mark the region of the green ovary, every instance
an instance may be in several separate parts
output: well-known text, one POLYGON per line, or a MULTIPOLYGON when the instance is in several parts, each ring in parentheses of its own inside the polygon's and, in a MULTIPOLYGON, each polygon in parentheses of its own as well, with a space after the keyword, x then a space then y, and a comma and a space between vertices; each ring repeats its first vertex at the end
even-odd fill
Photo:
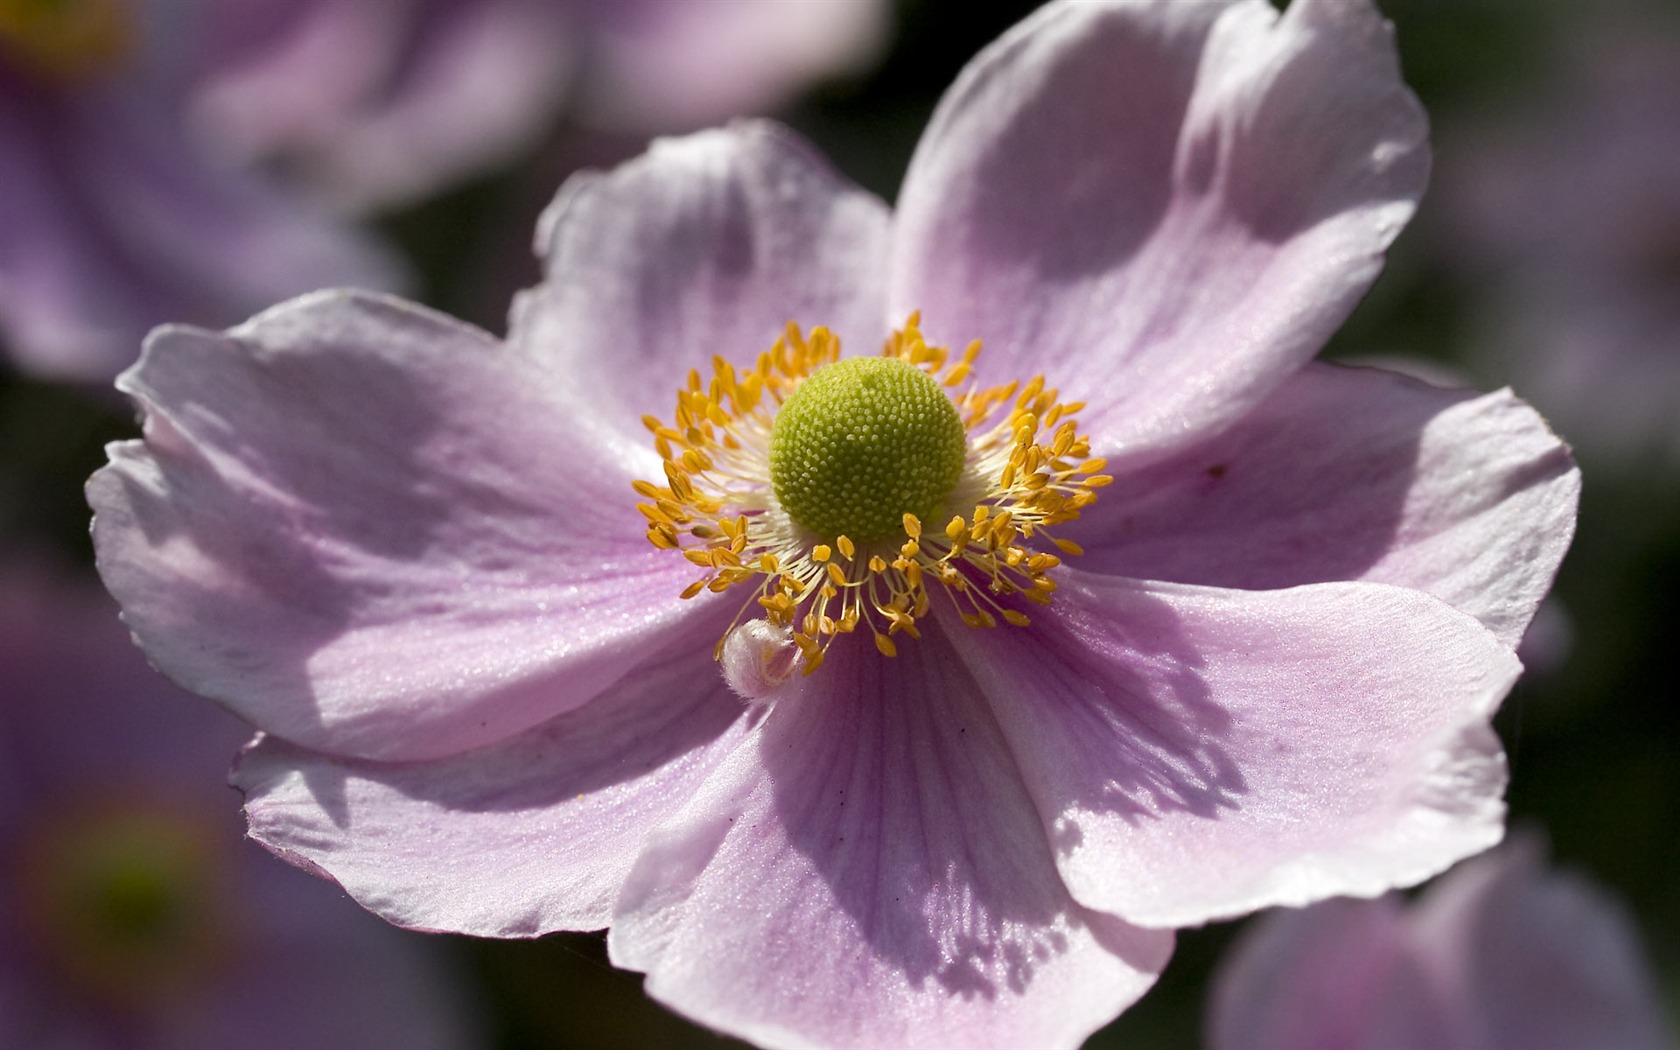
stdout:
POLYGON ((933 378, 916 366, 895 358, 850 358, 818 369, 789 396, 776 415, 770 436, 769 461, 771 482, 782 508, 799 524, 827 540, 843 535, 862 544, 902 533, 905 513, 932 521, 961 476, 966 453, 966 433, 958 411, 933 378))

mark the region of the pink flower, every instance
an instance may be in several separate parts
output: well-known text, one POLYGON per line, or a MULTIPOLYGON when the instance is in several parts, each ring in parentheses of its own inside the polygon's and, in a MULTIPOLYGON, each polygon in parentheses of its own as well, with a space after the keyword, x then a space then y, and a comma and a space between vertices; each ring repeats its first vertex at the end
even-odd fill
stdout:
POLYGON ((104 381, 131 362, 146 330, 169 320, 222 326, 283 298, 330 284, 396 290, 408 282, 397 259, 366 233, 325 213, 407 204, 510 160, 552 128, 568 101, 600 121, 653 130, 696 127, 746 108, 770 108, 819 75, 845 69, 873 55, 886 8, 879 0, 809 3, 798 0, 378 0, 93 0, 71 5, 0 10, 0 337, 0 345, 26 369, 50 377, 104 381))
POLYGON ((811 3, 797 0, 385 0, 236 0, 213 9, 221 59, 191 99, 196 121, 218 143, 244 159, 272 158, 337 206, 363 209, 410 202, 516 157, 552 128, 563 111, 639 132, 692 129, 743 112, 766 111, 820 76, 849 70, 873 57, 883 36, 887 6, 880 0, 811 3))
POLYGON ((1570 538, 1578 480, 1566 451, 1516 398, 1444 391, 1389 374, 1309 362, 1368 286, 1424 185, 1425 118, 1400 80, 1388 30, 1367 3, 1298 0, 1281 16, 1266 4, 1052 3, 983 52, 950 90, 918 148, 896 211, 841 180, 787 132, 758 122, 656 144, 643 159, 568 183, 538 229, 548 278, 516 302, 507 343, 412 305, 330 291, 278 307, 227 333, 163 328, 121 383, 145 409, 145 439, 117 445, 90 485, 101 571, 156 666, 266 731, 236 767, 253 835, 400 925, 508 937, 607 927, 614 961, 647 973, 650 994, 706 1024, 772 1045, 1073 1045, 1144 992, 1168 957, 1173 927, 1338 894, 1373 895, 1429 876, 1500 838, 1505 764, 1488 719, 1520 669, 1512 652, 1570 538), (893 354, 811 373, 835 353, 881 347, 893 354))
POLYGON ((149 328, 168 319, 227 324, 267 304, 329 282, 388 288, 402 283, 397 262, 369 239, 289 198, 252 173, 230 170, 188 135, 179 118, 195 62, 210 59, 191 50, 207 8, 174 0, 98 1, 65 5, 8 5, 0 22, 0 285, 0 346, 24 369, 51 377, 104 382, 135 360, 137 343, 149 328))
POLYGON ((1539 840, 1525 837, 1456 868, 1412 904, 1390 896, 1372 900, 1331 900, 1297 911, 1277 911, 1257 921, 1220 965, 1210 1002, 1208 1040, 1211 1050, 1354 1050, 1365 1047, 1405 1050, 1663 1050, 1674 1046, 1631 925, 1618 903, 1580 876, 1545 869, 1539 840))
POLYGON ((459 996, 429 945, 371 919, 330 886, 278 865, 245 841, 222 781, 228 753, 251 735, 248 727, 150 673, 95 582, 29 566, 14 556, 0 564, 0 903, 0 1044, 9 1048, 75 1047, 91 1050, 188 1050, 398 1047, 447 1050, 478 1045, 459 996))

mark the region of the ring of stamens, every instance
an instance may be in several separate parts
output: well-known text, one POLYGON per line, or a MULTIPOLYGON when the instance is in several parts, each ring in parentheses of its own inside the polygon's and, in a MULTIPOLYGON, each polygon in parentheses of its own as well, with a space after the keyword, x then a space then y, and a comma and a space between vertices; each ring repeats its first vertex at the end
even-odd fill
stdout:
POLYGON ((1057 586, 1049 574, 1062 558, 1038 547, 1046 540, 1063 554, 1081 553, 1076 543, 1049 535, 1050 527, 1075 519, 1110 480, 1073 419, 1083 402, 1063 402, 1042 378, 979 388, 969 378, 981 346, 975 340, 952 362, 945 347, 927 345, 914 313, 880 351, 933 375, 951 396, 969 440, 964 469, 944 507, 969 509, 930 529, 914 514, 904 514, 902 534, 861 545, 845 535, 820 536, 801 526, 777 504, 767 470, 770 435, 777 409, 815 370, 839 360, 839 341, 825 328, 814 328, 807 338, 795 324, 745 372, 715 356, 710 380, 693 370, 678 395, 674 423, 643 417, 663 461, 665 484, 634 482, 652 545, 681 552, 702 574, 682 591, 683 599, 757 581, 757 591, 736 616, 737 623, 755 603, 768 621, 790 629, 807 675, 816 670, 836 637, 866 627, 881 654, 896 656, 895 634, 920 638, 919 621, 930 613, 935 590, 945 593, 971 628, 1031 622, 1008 596, 1048 605, 1057 586))

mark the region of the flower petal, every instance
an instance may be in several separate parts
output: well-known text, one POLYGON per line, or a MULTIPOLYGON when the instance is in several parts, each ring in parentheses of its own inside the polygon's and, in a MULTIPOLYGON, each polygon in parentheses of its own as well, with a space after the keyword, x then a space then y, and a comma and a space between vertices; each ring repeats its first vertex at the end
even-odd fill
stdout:
POLYGON ((731 757, 686 808, 655 833, 629 876, 608 941, 615 963, 647 971, 649 993, 704 1023, 768 1045, 950 1046, 1073 1045, 1142 994, 1166 960, 1172 935, 1138 929, 1079 907, 1067 895, 1012 758, 971 677, 932 636, 887 661, 865 645, 837 646, 823 667, 775 702, 754 740, 731 757))
POLYGON ((1232 588, 1269 589, 1336 580, 1361 579, 1419 588, 1479 618, 1509 646, 1516 646, 1546 592, 1572 536, 1580 478, 1566 449, 1534 411, 1507 391, 1484 395, 1445 390, 1379 370, 1310 365, 1233 428, 1143 469, 1121 474, 1068 533, 1085 547, 1080 570, 1232 588))
POLYGON ((976 58, 944 99, 918 149, 901 193, 893 274, 894 313, 921 307, 929 337, 959 344, 980 337, 989 347, 981 362, 1004 378, 1038 372, 1094 404, 1082 415, 1103 455, 1150 455, 1238 418, 1318 351, 1378 275, 1383 251, 1409 217, 1424 186, 1428 164, 1425 117, 1400 77, 1389 28, 1365 0, 1296 0, 1282 16, 1260 0, 1224 5, 1163 2, 1051 3, 976 58))
POLYGON ((645 542, 625 461, 611 459, 550 395, 553 381, 479 331, 395 300, 348 293, 323 293, 286 304, 225 335, 172 327, 155 333, 140 364, 119 381, 146 411, 146 438, 110 447, 111 462, 88 485, 101 573, 154 663, 184 686, 223 702, 266 731, 329 753, 391 759, 433 757, 487 744, 585 702, 669 641, 709 651, 724 627, 675 598, 694 570, 645 542))
POLYGON ((251 835, 274 852, 330 876, 367 908, 402 926, 497 937, 527 937, 557 930, 599 929, 608 925, 614 900, 647 831, 687 801, 717 761, 740 744, 746 708, 721 682, 707 648, 642 667, 590 704, 494 745, 445 759, 399 764, 339 760, 265 737, 245 751, 235 768, 232 781, 246 793, 251 835))
POLYGON ((1498 840, 1502 830, 1505 761, 1487 720, 1521 670, 1513 654, 1474 620, 1419 592, 1375 584, 1345 583, 1256 592, 1194 588, 1067 572, 1052 607, 1036 615, 1031 628, 979 633, 958 626, 947 628, 991 702, 1058 851, 1059 868, 1079 903, 1149 926, 1183 926, 1279 904, 1299 904, 1338 894, 1366 896, 1421 880, 1498 840))
POLYGON ((640 419, 648 413, 668 420, 690 369, 707 369, 714 354, 745 365, 772 346, 789 321, 832 328, 855 351, 875 352, 888 330, 881 304, 889 216, 880 200, 846 183, 792 133, 766 122, 742 122, 724 129, 655 142, 647 154, 608 173, 572 178, 546 212, 538 229, 537 250, 546 260, 546 281, 515 300, 510 340, 578 386, 600 428, 641 449, 650 445, 640 419))

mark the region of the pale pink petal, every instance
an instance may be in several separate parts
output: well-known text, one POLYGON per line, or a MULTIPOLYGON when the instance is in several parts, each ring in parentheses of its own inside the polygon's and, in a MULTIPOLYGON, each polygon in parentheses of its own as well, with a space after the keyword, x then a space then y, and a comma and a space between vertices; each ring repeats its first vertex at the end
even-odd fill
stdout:
POLYGON ((1417 587, 1478 618, 1514 648, 1548 588, 1572 536, 1580 479, 1567 451, 1533 410, 1506 391, 1483 395, 1445 390, 1383 371, 1318 365, 1307 367, 1233 428, 1143 469, 1121 474, 1068 533, 1086 547, 1080 570, 1232 588, 1266 589, 1337 580, 1361 579, 1417 587))
POLYGON ((554 379, 476 330, 395 300, 331 291, 296 300, 224 335, 178 328, 156 332, 141 363, 120 381, 146 411, 146 438, 111 446, 111 463, 89 482, 101 573, 151 660, 178 683, 227 704, 266 731, 334 754, 395 759, 447 755, 492 742, 585 702, 665 644, 709 650, 724 626, 684 619, 700 609, 676 599, 694 568, 646 543, 627 464, 596 444, 590 419, 554 395, 554 379))
POLYGON ((276 852, 332 878, 363 905, 400 926, 500 937, 527 937, 557 930, 599 929, 610 923, 613 902, 647 832, 688 800, 719 759, 740 743, 747 708, 719 679, 707 646, 639 669, 591 703, 495 745, 445 759, 399 764, 339 760, 264 737, 240 757, 232 780, 246 793, 251 835, 276 852))
POLYGON ((1578 874, 1545 870, 1542 843, 1526 834, 1451 873, 1426 895, 1413 919, 1412 948, 1466 1021, 1465 1045, 1530 1050, 1572 1050, 1585 1047, 1668 1050, 1676 1046, 1631 920, 1620 904, 1578 874))
POLYGON ((713 354, 747 367, 774 343, 790 320, 806 328, 824 324, 840 334, 850 352, 876 353, 888 330, 881 307, 889 216, 879 200, 847 184, 791 133, 766 123, 737 123, 725 129, 656 142, 647 154, 608 173, 573 178, 543 217, 536 244, 548 263, 545 282, 516 301, 509 339, 529 356, 547 364, 599 412, 598 431, 641 451, 652 447, 640 418, 648 413, 668 420, 690 369, 709 370, 713 354))
POLYGON ((1149 926, 1177 926, 1340 894, 1367 896, 1421 880, 1498 840, 1502 830, 1505 759, 1487 720, 1521 669, 1512 653, 1474 620, 1419 592, 1375 584, 1347 583, 1258 592, 1207 589, 1066 572, 1051 608, 1038 612, 1031 628, 980 633, 959 625, 946 628, 992 704, 1057 849, 1060 870, 1079 902, 1149 926))
POLYGON ((647 971, 649 993, 704 1023, 768 1046, 1072 1046, 1133 1001, 1150 985, 1170 950, 1171 933, 1145 931, 1080 907, 1067 895, 1012 756, 972 677, 932 637, 888 662, 866 645, 837 646, 819 672, 780 694, 756 734, 653 838, 630 874, 608 940, 615 963, 647 971))
POLYGON ((1230 951, 1215 974, 1206 1027, 1207 1050, 1449 1050, 1457 1018, 1447 1019, 1416 959, 1405 949, 1405 921, 1399 902, 1389 897, 1367 902, 1340 898, 1324 901, 1303 910, 1281 909, 1257 919, 1230 951))
POLYGON ((980 55, 947 95, 920 143, 900 197, 891 312, 922 308, 929 337, 957 345, 981 337, 987 378, 1009 378, 1041 371, 1073 397, 1092 402, 1084 418, 1103 453, 1148 456, 1238 419, 1318 350, 1376 278, 1384 250, 1412 212, 1428 174, 1425 116, 1400 79, 1390 29, 1366 0, 1296 0, 1282 16, 1262 0, 1225 4, 1114 2, 1050 4, 980 55))

